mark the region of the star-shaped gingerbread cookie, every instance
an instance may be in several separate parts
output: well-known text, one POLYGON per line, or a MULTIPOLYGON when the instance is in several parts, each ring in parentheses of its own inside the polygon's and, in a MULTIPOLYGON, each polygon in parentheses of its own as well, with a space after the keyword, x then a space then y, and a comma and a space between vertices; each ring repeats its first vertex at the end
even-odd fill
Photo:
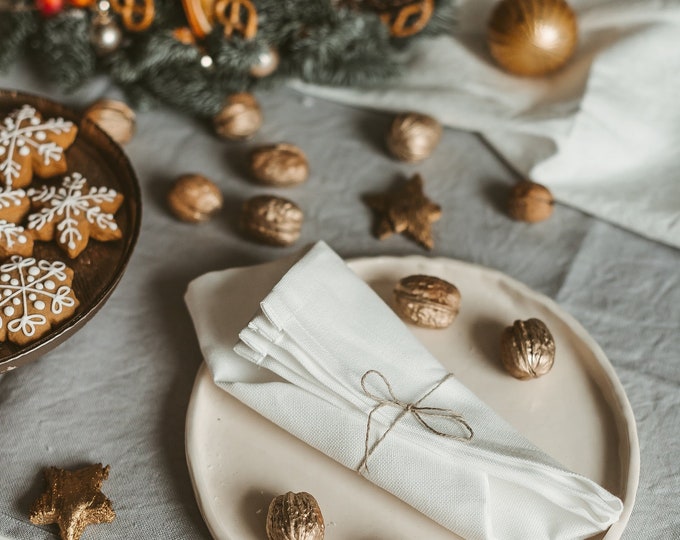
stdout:
POLYGON ((383 194, 373 194, 365 196, 365 203, 376 213, 375 234, 381 241, 395 233, 407 235, 427 249, 432 249, 434 245, 431 225, 441 217, 441 207, 426 197, 423 191, 423 178, 418 173, 397 189, 383 194))
POLYGON ((14 254, 7 263, 0 265, 0 342, 8 340, 20 345, 24 345, 43 336, 55 325, 71 317, 75 312, 79 303, 71 286, 74 274, 62 261, 37 260, 32 257, 25 258, 14 254))
POLYGON ((71 258, 76 258, 86 247, 90 238, 100 241, 109 241, 121 239, 122 233, 115 220, 114 215, 123 202, 123 196, 114 190, 106 187, 93 187, 88 185, 86 179, 80 174, 75 172, 68 176, 64 177, 60 185, 46 185, 38 189, 30 188, 28 192, 33 208, 38 210, 28 216, 27 230, 32 233, 37 240, 44 241, 54 240, 71 258))
POLYGON ((29 257, 33 252, 33 237, 25 231, 23 227, 12 222, 0 218, 0 258, 5 258, 11 255, 19 255, 23 257, 29 257))
POLYGON ((30 202, 27 193, 24 189, 16 189, 9 187, 0 187, 0 219, 7 221, 7 222, 20 223, 30 209, 30 202))
POLYGON ((102 482, 107 479, 109 474, 109 466, 104 467, 100 464, 95 464, 72 472, 54 467, 47 468, 44 473, 48 488, 32 505, 29 518, 32 523, 39 525, 58 524, 61 540, 78 540, 86 527, 93 524, 106 523, 113 521, 115 514, 111 502, 101 491, 102 482))
POLYGON ((34 174, 44 178, 66 172, 65 150, 74 142, 78 129, 73 123, 62 118, 50 118, 45 120, 36 109, 28 105, 10 113, 0 125, 0 177, 5 185, 17 188, 24 187, 30 183, 34 174))

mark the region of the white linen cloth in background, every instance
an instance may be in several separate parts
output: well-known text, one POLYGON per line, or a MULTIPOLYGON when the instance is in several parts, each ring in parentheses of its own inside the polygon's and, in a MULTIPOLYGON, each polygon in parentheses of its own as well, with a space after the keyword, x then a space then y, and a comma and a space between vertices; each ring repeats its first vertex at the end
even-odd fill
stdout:
MULTIPOLYGON (((415 339, 394 312, 321 241, 288 271, 261 303, 259 311, 240 335, 240 342, 232 349, 235 336, 225 336, 221 322, 229 294, 215 273, 193 280, 185 296, 204 356, 219 386, 294 435, 351 469, 358 469, 363 457, 368 414, 377 402, 362 391, 361 378, 369 370, 377 370, 389 381, 398 400, 415 404, 447 375, 446 369, 415 339)), ((449 409, 463 416, 475 432, 469 443, 442 437, 421 426, 408 412, 395 422, 399 409, 385 406, 371 418, 371 444, 393 424, 392 429, 368 457, 366 478, 468 540, 575 540, 590 537, 617 521, 623 506, 620 500, 592 481, 564 469, 519 434, 452 376, 425 398, 419 406, 449 409)), ((425 417, 438 431, 466 435, 459 425, 425 417)), ((367 379, 370 392, 389 398, 388 390, 376 374, 367 379)), ((252 270, 271 273, 271 264, 252 270)))
POLYGON ((371 90, 327 88, 292 82, 292 86, 304 92, 354 105, 394 111, 415 110, 433 115, 448 126, 480 132, 518 172, 549 186, 559 201, 658 241, 680 248, 680 25, 680 2, 676 0, 570 0, 580 23, 579 45, 575 56, 562 71, 545 78, 523 78, 506 74, 494 65, 486 47, 486 22, 495 0, 462 0, 457 34, 420 41, 409 54, 405 75, 385 88, 371 90))

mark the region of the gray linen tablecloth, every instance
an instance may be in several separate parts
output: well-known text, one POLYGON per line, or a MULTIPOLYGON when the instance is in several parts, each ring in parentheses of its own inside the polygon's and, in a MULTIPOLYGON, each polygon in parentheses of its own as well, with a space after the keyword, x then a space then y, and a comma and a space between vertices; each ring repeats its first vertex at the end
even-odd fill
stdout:
MULTIPOLYGON (((551 220, 532 226, 511 221, 501 210, 513 178, 480 139, 468 133, 446 130, 441 145, 432 158, 417 166, 396 163, 385 154, 383 140, 390 117, 324 102, 284 90, 261 95, 266 125, 252 142, 231 145, 215 139, 201 123, 165 109, 139 114, 137 135, 126 150, 139 175, 144 205, 142 235, 127 272, 106 306, 79 333, 37 362, 0 376, 0 537, 25 540, 53 539, 53 528, 35 528, 27 520, 28 507, 44 486, 40 470, 46 465, 73 467, 98 461, 111 466, 111 475, 104 488, 118 515, 114 523, 87 529, 86 538, 210 539, 194 499, 184 454, 184 417, 201 354, 182 297, 189 281, 205 272, 271 260, 296 250, 262 247, 246 241, 234 231, 240 201, 257 193, 276 192, 249 183, 244 172, 248 149, 260 143, 286 140, 300 145, 308 154, 313 172, 308 184, 278 193, 297 201, 307 214, 300 246, 322 238, 344 257, 423 253, 416 245, 399 236, 381 242, 370 236, 371 214, 359 199, 363 193, 383 190, 395 180, 419 170, 425 178, 427 195, 442 205, 445 213, 435 227, 436 246, 433 255, 457 258, 499 269, 553 298, 583 323, 609 356, 628 393, 639 426, 642 466, 637 502, 624 539, 680 539, 680 331, 680 252, 558 205, 551 220), (165 196, 177 175, 190 171, 213 177, 227 197, 224 211, 210 222, 196 227, 175 221, 166 210, 165 196)), ((48 95, 79 107, 102 95, 118 96, 103 78, 76 95, 64 96, 42 85, 24 69, 0 76, 0 85, 48 95)))

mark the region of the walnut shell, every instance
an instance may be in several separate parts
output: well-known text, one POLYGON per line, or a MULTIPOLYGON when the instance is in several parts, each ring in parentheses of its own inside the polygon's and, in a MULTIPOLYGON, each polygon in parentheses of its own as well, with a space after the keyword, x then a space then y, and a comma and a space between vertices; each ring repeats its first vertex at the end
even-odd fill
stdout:
POLYGON ((433 276, 423 275, 411 275, 400 280, 394 288, 394 296, 397 314, 418 326, 429 328, 444 328, 450 326, 459 312, 461 296, 456 286, 442 279, 433 276))
POLYGON ((183 221, 195 223, 205 221, 213 214, 223 207, 223 197, 221 191, 212 181, 200 175, 190 174, 179 177, 168 194, 167 200, 170 209, 176 217, 183 221))
POLYGON ((265 146, 252 151, 250 164, 252 173, 256 179, 264 184, 283 187, 300 184, 308 178, 309 172, 309 165, 306 157, 302 150, 295 145, 284 143, 265 146))
POLYGON ((555 352, 555 343, 552 335, 546 325, 541 320, 533 318, 525 321, 517 320, 503 331, 501 339, 501 359, 504 366, 511 375, 519 379, 525 380, 539 377, 549 372, 554 364, 555 352))
POLYGON ((302 210, 292 201, 276 196, 261 195, 251 198, 244 203, 241 216, 241 226, 245 233, 253 239, 264 244, 283 247, 293 244, 300 236, 304 216, 302 210))
POLYGON ((406 113, 396 116, 392 123, 387 138, 387 145, 391 153, 400 160, 408 162, 414 162, 421 161, 429 157, 440 141, 442 133, 442 126, 437 120, 427 115, 415 113, 406 113))
POLYGON ((113 139, 117 143, 123 145, 130 141, 135 133, 136 123, 136 117, 134 111, 124 103, 119 101, 108 99, 102 99, 92 104, 85 112, 84 116, 95 123, 113 139))
POLYGON ((293 493, 289 492, 274 498, 269 506, 266 524, 267 536, 269 540, 323 540, 325 531, 324 519, 318 504, 314 497, 306 492, 293 493))
POLYGON ((528 180, 523 180, 513 187, 508 203, 508 214, 514 219, 532 223, 542 221, 548 219, 552 214, 554 206, 554 199, 549 189, 542 185, 528 180))
POLYGON ((261 109, 255 97, 251 94, 246 92, 234 94, 227 97, 222 109, 213 117, 213 124, 216 134, 222 138, 232 140, 241 140, 249 138, 255 134, 260 128, 263 122, 263 117, 261 109))

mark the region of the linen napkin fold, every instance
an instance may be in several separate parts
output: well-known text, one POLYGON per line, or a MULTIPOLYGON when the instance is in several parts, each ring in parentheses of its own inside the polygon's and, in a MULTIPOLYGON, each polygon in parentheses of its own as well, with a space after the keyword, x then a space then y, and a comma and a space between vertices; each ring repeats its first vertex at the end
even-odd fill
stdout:
MULTIPOLYGON (((291 267, 260 303, 260 308, 233 346, 236 336, 220 336, 216 311, 205 304, 229 302, 230 291, 219 287, 219 275, 208 275, 191 282, 186 298, 204 355, 217 385, 286 430, 401 499, 467 540, 573 540, 587 538, 609 527, 621 515, 622 502, 591 480, 566 470, 524 438, 450 374, 410 333, 393 311, 326 245, 320 242, 291 267)), ((251 273, 266 273, 269 280, 282 269, 281 263, 254 268, 251 273)))
POLYGON ((404 76, 376 89, 355 89, 322 87, 291 80, 290 85, 305 93, 353 105, 389 111, 415 110, 432 115, 448 126, 481 133, 518 172, 550 187, 557 200, 650 238, 680 248, 680 107, 677 97, 677 75, 680 68, 680 3, 666 0, 569 0, 579 19, 579 44, 574 56, 564 68, 551 76, 534 78, 518 77, 503 72, 491 59, 486 42, 486 23, 497 0, 460 0, 457 29, 451 35, 419 41, 408 53, 404 76))

